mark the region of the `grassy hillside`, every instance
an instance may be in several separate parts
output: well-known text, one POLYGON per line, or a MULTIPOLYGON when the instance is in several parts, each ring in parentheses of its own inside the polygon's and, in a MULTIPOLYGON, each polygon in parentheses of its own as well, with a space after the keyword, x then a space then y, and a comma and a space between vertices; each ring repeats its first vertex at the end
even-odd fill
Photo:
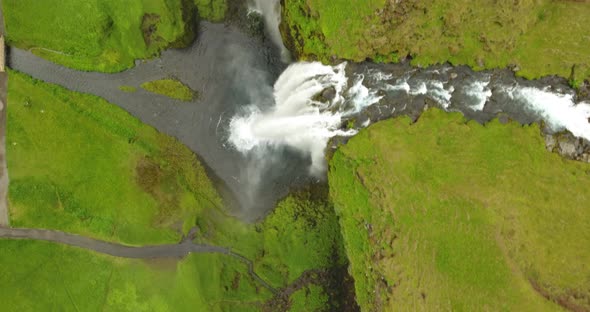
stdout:
POLYGON ((147 260, 122 259, 74 248, 44 242, 0 240, 0 263, 4 269, 0 277, 0 283, 4 286, 0 294, 4 311, 184 311, 259 311, 265 301, 272 297, 272 293, 262 287, 249 276, 245 265, 237 260, 224 255, 208 254, 193 254, 180 261, 175 259, 147 260))
POLYGON ((292 50, 303 59, 318 59, 325 61, 342 58, 357 61, 372 59, 379 62, 394 62, 409 55, 413 64, 424 66, 448 61, 454 64, 465 64, 477 69, 515 66, 519 68, 518 74, 530 78, 553 74, 572 79, 573 84, 580 84, 583 79, 590 78, 590 54, 586 52, 590 43, 590 24, 586 21, 590 13, 590 3, 581 1, 561 1, 541 0, 503 1, 481 0, 474 1, 422 0, 398 1, 372 0, 284 0, 282 32, 292 50))
POLYGON ((213 22, 220 22, 224 20, 228 7, 227 0, 194 0, 198 10, 199 16, 203 19, 213 22))
POLYGON ((351 272, 355 280, 358 301, 365 310, 482 310, 533 311, 558 310, 558 306, 545 298, 571 309, 590 310, 590 211, 589 207, 590 168, 588 164, 564 160, 546 150, 537 125, 523 127, 515 123, 504 124, 494 121, 485 126, 465 121, 460 114, 449 114, 436 110, 429 110, 413 125, 407 117, 384 121, 369 127, 336 152, 330 163, 329 179, 331 196, 339 215, 351 272))
POLYGON ((55 229, 132 244, 175 242, 195 224, 197 217, 206 209, 216 209, 222 206, 221 200, 194 154, 187 148, 175 140, 142 123, 119 108, 95 96, 72 92, 58 86, 37 81, 17 72, 10 72, 8 98, 7 162, 11 179, 9 194, 11 225, 19 227, 38 227, 55 229))
POLYGON ((268 311, 281 311, 289 306, 294 311, 308 311, 296 308, 308 300, 318 301, 320 297, 327 307, 338 307, 346 297, 347 286, 342 270, 347 264, 338 222, 332 206, 326 199, 326 194, 321 192, 307 192, 301 191, 293 194, 279 202, 276 208, 263 220, 255 224, 245 224, 226 217, 215 210, 207 210, 206 214, 197 220, 200 231, 195 242, 207 243, 231 247, 232 250, 245 256, 253 261, 255 271, 274 287, 288 292, 290 288, 297 290, 287 301, 284 297, 275 299, 268 311), (302 281, 298 280, 303 276, 315 272, 323 272, 321 276, 315 273, 302 281), (313 292, 298 292, 306 288, 312 288, 313 292))
POLYGON ((196 8, 190 0, 134 0, 130 1, 102 0, 81 1, 77 0, 4 0, 2 6, 5 20, 8 43, 19 48, 27 49, 36 54, 57 63, 80 70, 111 72, 119 71, 132 67, 136 59, 144 59, 158 55, 159 51, 170 46, 183 46, 194 40, 196 23, 196 8))

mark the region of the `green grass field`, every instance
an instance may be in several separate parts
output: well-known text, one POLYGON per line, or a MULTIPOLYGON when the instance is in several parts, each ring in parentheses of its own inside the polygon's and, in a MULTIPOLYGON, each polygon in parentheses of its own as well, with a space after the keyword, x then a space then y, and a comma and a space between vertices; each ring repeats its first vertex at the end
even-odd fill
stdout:
POLYGON ((194 99, 197 95, 196 91, 191 90, 187 85, 176 79, 171 78, 162 79, 146 82, 141 84, 141 88, 153 93, 166 96, 175 99, 183 101, 190 101, 194 99))
POLYGON ((425 66, 438 63, 466 64, 476 69, 519 66, 518 74, 531 79, 554 74, 570 79, 572 84, 577 85, 590 76, 590 55, 587 50, 590 45, 590 24, 586 21, 590 13, 590 2, 540 0, 505 1, 479 0, 475 1, 415 0, 397 2, 381 0, 285 0, 282 30, 284 37, 293 38, 287 43, 302 59, 317 59, 328 62, 340 59, 362 61, 368 58, 378 62, 394 62, 409 55, 414 65, 425 66))
POLYGON ((547 152, 538 125, 522 126, 515 123, 502 124, 495 120, 485 126, 465 121, 460 114, 429 110, 413 125, 408 117, 383 121, 364 130, 336 152, 330 163, 329 179, 331 196, 340 220, 351 272, 355 280, 357 299, 364 310, 443 310, 536 311, 559 310, 558 306, 544 297, 581 311, 590 309, 590 211, 589 207, 590 165, 562 159, 559 155, 547 152))
POLYGON ((37 81, 17 72, 10 71, 8 98, 7 160, 11 181, 9 191, 11 225, 19 227, 37 227, 62 230, 98 238, 133 244, 175 242, 195 224, 197 217, 207 209, 218 209, 223 206, 221 200, 195 155, 182 144, 144 124, 119 108, 95 96, 72 92, 58 86, 37 81))
POLYGON ((2 6, 5 20, 8 43, 19 48, 27 49, 40 56, 60 64, 80 70, 111 72, 121 71, 133 66, 136 59, 143 59, 157 56, 161 50, 171 46, 182 46, 191 42, 195 35, 194 29, 196 25, 194 4, 187 0, 140 0, 126 1, 108 0, 104 1, 52 0, 37 1, 33 0, 4 0, 2 6))
POLYGON ((0 294, 4 311, 221 311, 259 311, 264 302, 272 297, 271 293, 251 279, 244 264, 229 256, 212 254, 193 254, 184 259, 138 260, 117 258, 79 249, 44 242, 0 240, 0 262, 3 268, 0 278, 0 283, 4 285, 0 294))

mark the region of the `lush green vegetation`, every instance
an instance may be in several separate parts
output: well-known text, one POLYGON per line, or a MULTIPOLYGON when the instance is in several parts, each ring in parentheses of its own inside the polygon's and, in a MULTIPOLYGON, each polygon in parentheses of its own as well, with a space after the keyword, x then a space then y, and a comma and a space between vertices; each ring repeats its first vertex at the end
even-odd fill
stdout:
POLYGON ((18 227, 38 227, 54 229, 132 244, 175 242, 195 224, 197 216, 205 210, 223 206, 221 200, 194 154, 179 142, 142 123, 119 108, 95 96, 72 92, 58 86, 47 84, 16 72, 10 72, 7 141, 7 160, 11 178, 9 193, 11 224, 18 227))
POLYGON ((219 22, 224 20, 226 12, 228 8, 227 4, 227 0, 194 0, 198 10, 199 16, 204 19, 214 22, 219 22))
POLYGON ((289 311, 312 311, 316 312, 321 311, 327 311, 328 297, 325 293, 321 286, 314 285, 310 285, 299 290, 294 293, 291 297, 292 302, 289 311))
POLYGON ((137 88, 133 86, 123 85, 122 85, 118 87, 121 91, 131 93, 133 93, 137 91, 137 88))
POLYGON ((272 294, 249 276, 246 265, 230 256, 213 254, 193 254, 184 259, 138 260, 116 258, 79 249, 43 242, 0 240, 0 262, 4 268, 0 277, 0 283, 4 286, 0 295, 4 311, 259 311, 265 301, 271 298, 272 294))
MULTIPOLYGON (((272 311, 274 307, 287 308, 291 311, 323 311, 335 306, 340 295, 338 280, 317 279, 301 282, 299 290, 291 294, 283 305, 271 305, 272 294, 249 277, 245 264, 225 255, 194 254, 179 262, 173 259, 151 260, 144 261, 115 258, 73 248, 42 242, 0 240, 0 264, 4 267, 14 268, 0 275, 0 283, 15 285, 0 296, 11 298, 8 310, 37 311, 39 306, 56 307, 71 306, 83 311, 104 310, 139 311, 145 310, 172 311, 198 310, 209 311, 258 311, 262 309, 272 311), (34 295, 38 300, 30 300, 34 295)), ((292 285, 297 278, 308 270, 329 269, 345 264, 338 225, 331 207, 319 200, 313 199, 302 193, 288 198, 281 202, 271 216, 258 225, 248 225, 223 215, 216 209, 207 210, 208 229, 199 233, 197 240, 209 243, 223 243, 234 251, 250 253, 255 262, 255 271, 263 278, 281 290, 292 285)))
POLYGON ((201 231, 197 241, 225 246, 231 246, 233 250, 253 260, 255 268, 258 274, 277 288, 285 287, 291 283, 307 270, 316 269, 328 269, 338 267, 346 264, 338 221, 331 205, 324 199, 306 192, 301 192, 288 197, 279 203, 272 213, 262 221, 256 224, 248 225, 223 216, 211 209, 204 218, 196 220, 201 231))
POLYGON ((590 24, 585 21, 590 14, 590 6, 587 2, 542 0, 504 1, 481 0, 473 1, 421 0, 399 1, 371 0, 285 0, 282 31, 287 40, 287 44, 300 58, 327 61, 343 58, 358 61, 369 59, 382 62, 396 61, 409 55, 414 65, 424 66, 448 61, 454 64, 465 64, 478 69, 514 66, 519 68, 518 74, 530 78, 554 74, 571 79, 573 84, 579 84, 583 79, 590 78, 590 55, 587 51, 590 41, 587 35, 590 31, 590 24))
POLYGON ((331 197, 339 215, 351 272, 354 277, 358 301, 365 310, 482 310, 557 310, 558 306, 544 297, 581 311, 590 308, 589 276, 590 272, 590 214, 587 191, 590 187, 590 165, 567 160, 546 151, 538 125, 523 127, 515 123, 502 124, 495 120, 485 126, 465 121, 460 114, 449 114, 436 110, 429 110, 414 124, 406 117, 380 122, 363 131, 338 150, 331 161, 329 176, 331 197))
POLYGON ((9 44, 26 49, 40 56, 69 67, 84 70, 112 72, 124 70, 133 66, 135 60, 156 56, 161 50, 170 46, 182 46, 191 42, 195 35, 194 29, 196 25, 194 3, 187 0, 139 0, 129 1, 107 0, 97 1, 61 0, 4 0, 2 4, 9 44))
POLYGON ((289 197, 280 203, 274 211, 264 221, 258 228, 262 234, 261 240, 262 244, 254 257, 258 272, 277 285, 285 285, 293 281, 307 270, 322 268, 329 268, 346 264, 338 221, 331 205, 324 201, 304 198, 300 194, 299 197, 289 197))
POLYGON ((163 95, 171 98, 176 99, 183 101, 192 101, 196 94, 196 91, 191 90, 187 85, 176 79, 171 78, 162 79, 146 82, 141 84, 141 88, 153 93, 163 95))

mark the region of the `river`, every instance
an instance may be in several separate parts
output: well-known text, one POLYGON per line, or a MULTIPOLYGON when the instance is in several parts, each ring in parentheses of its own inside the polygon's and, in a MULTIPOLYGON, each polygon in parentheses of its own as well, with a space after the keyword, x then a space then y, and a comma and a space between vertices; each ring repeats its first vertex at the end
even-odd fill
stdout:
MULTIPOLYGON (((405 114, 417 119, 426 106, 461 112, 468 118, 483 123, 497 117, 512 119, 524 124, 544 120, 548 123, 547 131, 569 130, 578 137, 590 140, 590 105, 579 101, 564 79, 551 77, 530 81, 515 77, 510 70, 499 70, 476 72, 462 66, 439 65, 421 69, 412 67, 408 63, 392 64, 353 63, 328 66, 317 63, 293 63, 287 69, 285 50, 276 40, 276 33, 266 30, 269 40, 252 34, 238 23, 215 24, 201 21, 198 39, 189 49, 163 51, 160 58, 138 62, 134 68, 115 74, 76 71, 47 61, 23 50, 11 48, 8 57, 9 66, 39 79, 61 85, 71 90, 98 95, 115 104, 162 132, 177 138, 200 156, 212 175, 218 179, 229 192, 224 197, 234 203, 232 212, 243 219, 252 221, 263 217, 291 188, 322 181, 325 177, 324 150, 332 138, 353 136, 358 129, 382 119, 405 114), (199 92, 199 98, 191 102, 182 102, 147 92, 139 88, 134 94, 118 90, 123 85, 138 87, 142 82, 174 76, 199 92)), ((241 14, 248 14, 245 7, 241 14)), ((268 10, 260 8, 266 15, 268 10)))

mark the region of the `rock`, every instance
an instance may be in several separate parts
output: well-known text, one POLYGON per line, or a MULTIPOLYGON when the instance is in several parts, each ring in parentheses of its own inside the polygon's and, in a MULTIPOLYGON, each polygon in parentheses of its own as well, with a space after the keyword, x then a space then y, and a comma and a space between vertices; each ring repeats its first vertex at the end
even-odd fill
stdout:
POLYGON ((576 148, 576 154, 580 155, 580 154, 584 153, 584 144, 581 139, 577 139, 575 142, 576 148))
POLYGON ((514 72, 516 72, 520 71, 520 67, 516 65, 512 68, 513 73, 514 72))
POLYGON ((336 90, 332 87, 326 89, 322 92, 321 96, 325 99, 329 101, 331 101, 335 98, 336 94, 336 90))
POLYGON ((581 161, 588 163, 590 163, 590 153, 586 153, 581 156, 581 161))
POLYGON ((450 79, 456 79, 458 76, 458 74, 453 72, 453 73, 450 74, 450 79))
POLYGON ((559 142, 559 153, 564 156, 572 159, 575 158, 576 154, 576 146, 574 142, 565 140, 559 142))
POLYGON ((546 149, 549 151, 553 151, 555 147, 557 142, 556 141, 555 137, 552 135, 549 134, 545 136, 546 149))
POLYGON ((502 124, 506 124, 510 122, 510 117, 505 114, 499 114, 497 118, 498 118, 498 121, 502 124))

